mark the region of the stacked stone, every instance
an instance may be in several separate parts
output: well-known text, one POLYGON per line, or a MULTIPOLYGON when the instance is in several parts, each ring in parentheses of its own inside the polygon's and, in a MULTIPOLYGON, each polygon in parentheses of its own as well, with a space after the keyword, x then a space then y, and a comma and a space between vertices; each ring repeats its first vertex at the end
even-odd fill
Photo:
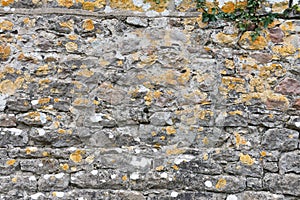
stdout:
MULTIPOLYGON (((2 0, 0 14, 0 127, 0 199, 192 199, 225 199, 229 200, 244 199, 283 199, 294 200, 300 198, 300 148, 299 143, 300 117, 300 41, 299 37, 300 21, 293 19, 278 19, 265 30, 254 42, 251 38, 251 30, 240 34, 231 22, 203 23, 192 1, 162 1, 159 5, 152 1, 104 1, 64 0, 50 1, 28 0, 24 1, 2 0)), ((288 1, 269 1, 265 7, 280 12, 288 6, 288 1)), ((236 4, 223 0, 219 5, 226 11, 236 4)))

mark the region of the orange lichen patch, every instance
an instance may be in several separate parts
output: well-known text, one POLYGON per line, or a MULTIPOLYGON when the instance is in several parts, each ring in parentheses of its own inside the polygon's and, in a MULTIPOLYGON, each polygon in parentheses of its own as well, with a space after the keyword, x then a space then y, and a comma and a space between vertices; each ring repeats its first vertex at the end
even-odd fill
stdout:
POLYGON ((172 126, 167 126, 166 129, 167 134, 170 135, 175 134, 176 133, 176 129, 172 126))
POLYGON ((276 13, 280 13, 282 12, 288 8, 288 3, 286 0, 285 2, 281 2, 273 4, 272 7, 272 12, 276 13))
POLYGON ((94 30, 94 24, 92 20, 90 19, 86 19, 85 21, 84 19, 83 26, 82 24, 83 29, 87 31, 91 31, 94 30))
POLYGON ((11 31, 13 28, 14 24, 11 22, 7 20, 3 20, 5 21, 0 22, 0 29, 5 30, 11 31))
POLYGON ((73 6, 73 0, 56 0, 59 5, 60 6, 67 7, 68 8, 72 6, 73 6))
POLYGON ((208 160, 208 154, 207 153, 203 153, 203 160, 208 160))
POLYGON ((42 155, 45 157, 49 156, 50 154, 48 152, 44 151, 43 153, 42 151, 42 155))
POLYGON ((27 154, 31 154, 32 152, 36 152, 37 150, 37 148, 35 147, 27 147, 25 150, 26 155, 27 154))
POLYGON ((254 91, 258 92, 262 92, 266 90, 266 89, 270 89, 270 86, 266 83, 264 82, 262 78, 258 77, 254 77, 256 78, 251 78, 250 81, 250 89, 253 93, 254 91))
POLYGON ((70 21, 61 22, 59 23, 61 27, 71 29, 69 30, 73 30, 74 22, 73 20, 68 20, 70 21))
POLYGON ((222 178, 220 179, 219 179, 215 187, 217 188, 215 189, 221 189, 225 188, 226 184, 226 180, 222 178))
POLYGON ((209 142, 208 138, 206 137, 205 136, 202 140, 203 144, 207 145, 209 142))
POLYGON ((182 12, 184 12, 190 9, 192 9, 196 7, 196 2, 192 0, 184 0, 178 7, 177 5, 177 9, 182 12))
POLYGON ((68 52, 73 52, 77 50, 78 49, 78 45, 76 43, 72 42, 69 42, 65 44, 65 47, 68 52))
POLYGON ((16 160, 15 159, 11 159, 7 161, 6 160, 6 165, 9 165, 10 166, 15 164, 16 160))
POLYGON ((36 75, 40 76, 43 75, 47 75, 49 72, 49 67, 46 63, 45 65, 39 67, 36 71, 36 75))
POLYGON ((165 140, 167 138, 165 136, 161 136, 160 139, 161 140, 165 140))
POLYGON ((221 10, 226 13, 230 13, 234 12, 235 8, 235 4, 233 2, 229 1, 230 2, 226 2, 222 7, 221 10))
POLYGON ((80 71, 76 74, 79 76, 90 77, 94 75, 94 72, 90 70, 86 69, 84 69, 80 71))
POLYGON ((1 2, 2 6, 9 6, 9 5, 14 3, 14 0, 2 0, 1 2))
POLYGON ((263 157, 267 156, 267 152, 265 151, 261 151, 263 152, 260 152, 261 157, 263 157))
POLYGON ((168 149, 166 152, 167 155, 175 155, 184 153, 186 150, 182 149, 175 148, 173 149, 168 149))
POLYGON ((0 91, 1 93, 10 95, 14 94, 17 88, 17 86, 10 80, 5 80, 1 82, 0 85, 0 91))
POLYGON ((65 134, 67 131, 63 129, 59 129, 56 131, 60 134, 65 134))
POLYGON ((178 82, 183 85, 187 83, 189 80, 191 76, 190 69, 188 68, 183 69, 186 71, 178 77, 178 82))
POLYGON ((48 98, 42 98, 38 100, 38 104, 46 104, 50 102, 51 98, 47 97, 48 98))
POLYGON ((78 106, 81 105, 87 105, 89 103, 89 99, 83 98, 76 98, 73 103, 73 104, 78 106))
POLYGON ((143 11, 142 8, 138 7, 137 6, 133 4, 132 0, 111 0, 110 3, 110 5, 112 8, 119 9, 131 10, 138 11, 143 11))
POLYGON ((217 42, 224 44, 233 44, 238 38, 238 34, 226 34, 222 32, 219 32, 216 36, 217 42))
POLYGON ((76 35, 68 35, 68 38, 71 40, 77 40, 78 38, 78 36, 76 35))
POLYGON ((259 76, 263 78, 264 79, 266 79, 272 76, 273 74, 277 77, 281 77, 285 75, 286 73, 286 69, 283 68, 281 64, 272 64, 270 65, 261 67, 259 70, 259 76))
POLYGON ((78 163, 82 161, 82 156, 80 155, 84 152, 80 150, 76 150, 74 153, 70 154, 70 158, 73 162, 78 163))
POLYGON ((250 166, 254 164, 255 160, 256 159, 251 158, 251 156, 247 154, 245 156, 242 152, 240 155, 240 160, 243 164, 248 165, 250 166))
POLYGON ((247 141, 243 138, 241 137, 239 133, 235 133, 235 136, 236 146, 239 147, 239 145, 246 145, 247 143, 247 141))
POLYGON ((213 116, 213 112, 209 110, 202 110, 198 113, 196 114, 198 114, 198 118, 202 120, 204 120, 208 114, 208 116, 213 116))
POLYGON ((160 165, 162 166, 159 166, 155 168, 157 170, 155 171, 160 171, 164 170, 164 166, 160 165))
POLYGON ((122 181, 124 181, 128 180, 128 177, 125 175, 122 176, 122 181))
POLYGON ((160 1, 160 2, 158 5, 155 1, 151 0, 147 0, 144 2, 150 3, 151 7, 151 8, 149 9, 154 10, 158 12, 162 12, 165 11, 169 3, 169 1, 163 0, 165 1, 160 1))
POLYGON ((282 45, 277 45, 272 48, 272 51, 275 53, 280 55, 281 56, 285 57, 290 55, 294 55, 292 54, 296 53, 297 49, 292 45, 288 43, 286 43, 282 45))
POLYGON ((241 115, 242 116, 243 115, 243 111, 237 110, 235 111, 229 111, 228 113, 231 115, 241 115))
POLYGON ((234 69, 235 68, 234 61, 232 60, 226 59, 225 62, 225 67, 228 69, 234 69))
POLYGON ((0 45, 0 60, 7 60, 9 58, 11 51, 11 50, 10 46, 6 45, 0 45))
POLYGON ((295 27, 296 28, 293 22, 291 21, 285 21, 284 23, 279 26, 281 30, 282 30, 286 33, 293 31, 295 31, 295 27))
POLYGON ((177 171, 178 169, 179 171, 179 167, 177 165, 173 165, 172 168, 177 171))
POLYGON ((18 179, 16 178, 18 177, 15 177, 10 180, 14 183, 16 183, 18 179))
POLYGON ((66 163, 64 164, 60 164, 61 169, 64 169, 62 170, 67 171, 69 169, 69 165, 66 163))
POLYGON ((246 31, 241 37, 239 41, 239 43, 243 48, 253 50, 262 50, 266 48, 268 43, 267 42, 266 38, 262 36, 258 36, 254 41, 252 41, 251 34, 253 32, 249 31, 246 31))
POLYGON ((240 0, 236 2, 236 8, 241 8, 242 9, 246 7, 247 5, 247 0, 241 1, 240 0))

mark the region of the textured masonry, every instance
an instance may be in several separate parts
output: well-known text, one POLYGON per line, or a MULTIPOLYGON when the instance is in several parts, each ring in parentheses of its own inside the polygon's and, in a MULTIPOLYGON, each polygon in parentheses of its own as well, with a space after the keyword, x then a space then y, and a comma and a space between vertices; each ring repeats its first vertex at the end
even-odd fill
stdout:
MULTIPOLYGON (((250 36, 251 32, 239 33, 232 23, 222 22, 208 24, 202 23, 200 14, 195 8, 195 2, 191 0, 163 1, 159 5, 151 0, 89 0, 1 0, 0 6, 0 199, 79 199, 114 199, 141 200, 145 199, 262 200, 300 200, 300 147, 299 143, 300 119, 300 21, 297 13, 289 19, 278 19, 253 42, 250 36)), ((288 7, 290 1, 270 0, 265 3, 263 12, 281 12, 288 7)), ((228 13, 236 6, 235 2, 221 0, 218 5, 228 13)))

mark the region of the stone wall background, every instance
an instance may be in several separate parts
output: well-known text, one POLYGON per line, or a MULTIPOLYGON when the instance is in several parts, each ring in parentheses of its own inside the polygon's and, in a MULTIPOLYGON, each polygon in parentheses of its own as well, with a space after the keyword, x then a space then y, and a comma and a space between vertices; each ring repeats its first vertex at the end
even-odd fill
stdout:
MULTIPOLYGON (((253 43, 249 32, 240 35, 231 23, 223 22, 204 24, 192 1, 166 1, 156 4, 151 1, 138 1, 30 0, 2 0, 0 12, 0 58, 1 62, 0 85, 0 156, 0 199, 218 199, 234 200, 239 199, 282 199, 295 200, 300 198, 300 152, 299 148, 300 112, 300 64, 299 42, 300 22, 297 18, 277 20, 253 43)), ((288 6, 288 1, 267 1, 263 9, 281 12, 288 6)), ((220 7, 233 5, 226 1, 220 1, 220 7)))

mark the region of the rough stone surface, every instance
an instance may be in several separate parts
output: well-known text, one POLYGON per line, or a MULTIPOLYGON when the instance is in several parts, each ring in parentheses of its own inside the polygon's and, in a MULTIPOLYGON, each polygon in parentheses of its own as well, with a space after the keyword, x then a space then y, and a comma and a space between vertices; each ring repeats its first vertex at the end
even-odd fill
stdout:
MULTIPOLYGON (((299 143, 300 117, 299 16, 296 12, 290 15, 291 19, 278 19, 255 40, 251 38, 252 30, 240 33, 232 22, 203 23, 194 0, 170 0, 157 2, 150 0, 96 0, 92 1, 82 0, 1 0, 0 5, 0 200, 46 199, 89 200, 96 199, 141 200, 193 199, 198 200, 295 200, 300 198, 300 168, 299 143)), ((290 5, 288 0, 267 1, 259 12, 263 14, 270 11, 281 12, 290 5)), ((229 11, 235 7, 235 1, 226 0, 217 2, 222 10, 229 11)))

